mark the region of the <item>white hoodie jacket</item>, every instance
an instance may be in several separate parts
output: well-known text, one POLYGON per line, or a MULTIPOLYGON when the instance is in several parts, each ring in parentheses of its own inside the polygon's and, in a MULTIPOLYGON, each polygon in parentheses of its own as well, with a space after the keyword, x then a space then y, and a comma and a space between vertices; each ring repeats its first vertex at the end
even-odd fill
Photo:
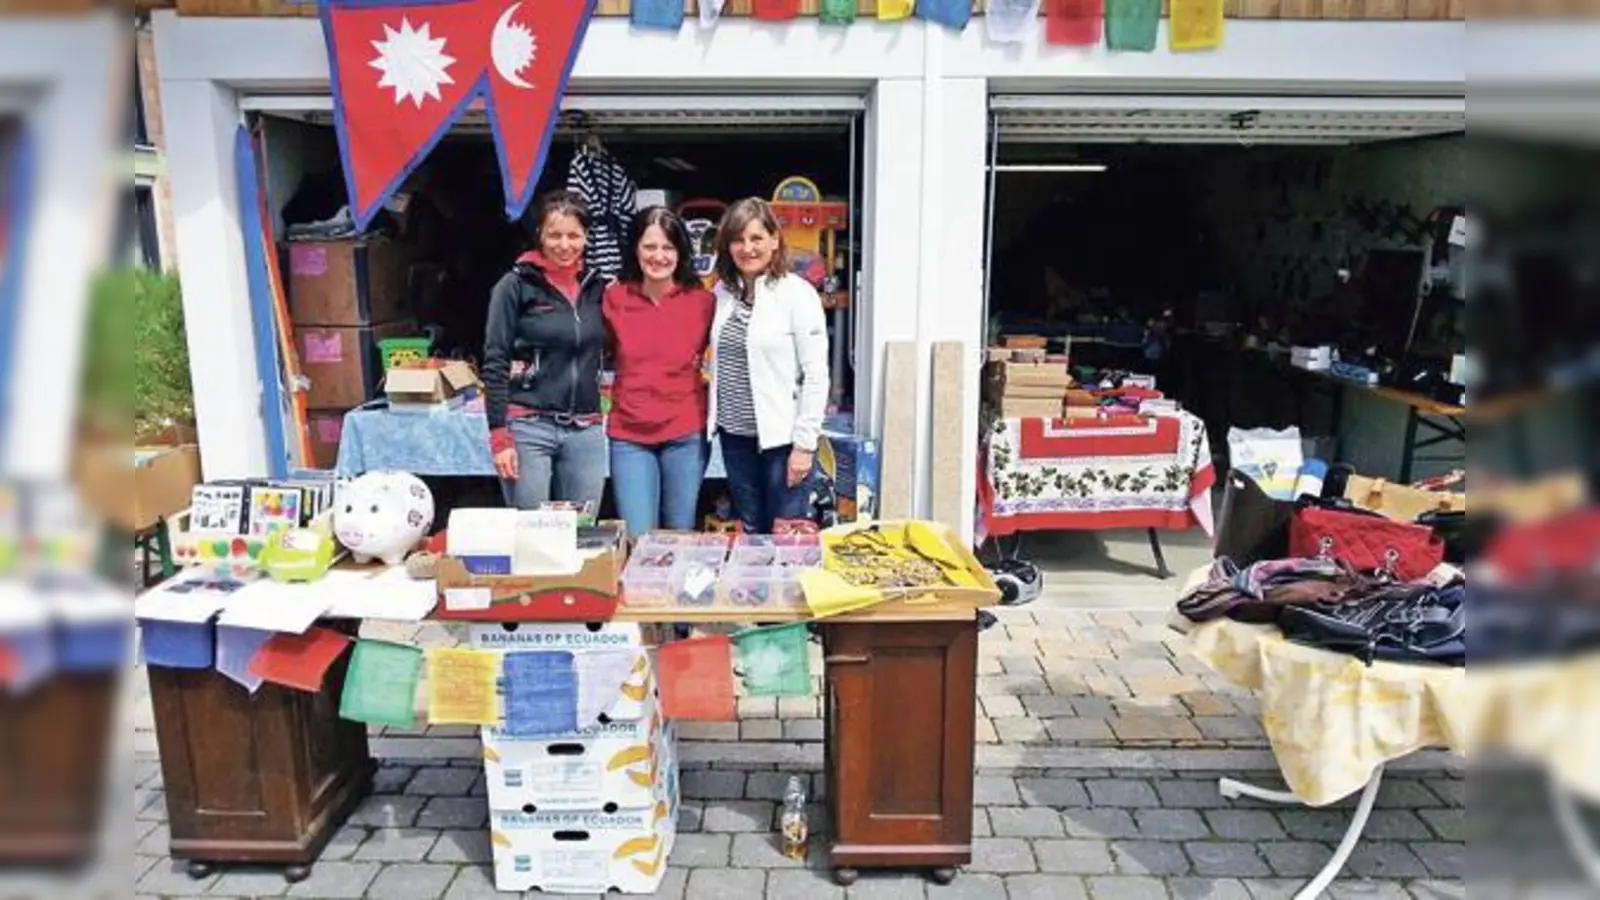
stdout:
MULTIPOLYGON (((802 450, 815 451, 819 439, 829 393, 829 343, 825 318, 818 293, 806 280, 792 273, 777 279, 758 279, 748 328, 747 357, 761 450, 767 450, 791 444, 802 450)), ((735 293, 720 282, 715 286, 716 307, 711 336, 713 354, 722 330, 736 304, 742 302, 735 293)), ((708 434, 716 430, 717 367, 714 356, 711 363, 712 381, 709 392, 708 434)))

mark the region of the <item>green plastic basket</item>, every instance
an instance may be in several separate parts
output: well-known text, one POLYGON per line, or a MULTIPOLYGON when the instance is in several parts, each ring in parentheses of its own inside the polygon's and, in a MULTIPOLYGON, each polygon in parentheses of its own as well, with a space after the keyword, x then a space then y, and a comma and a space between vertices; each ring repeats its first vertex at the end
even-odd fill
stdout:
POLYGON ((379 346, 383 369, 386 372, 397 365, 425 360, 430 356, 432 340, 428 337, 400 337, 379 340, 379 346))

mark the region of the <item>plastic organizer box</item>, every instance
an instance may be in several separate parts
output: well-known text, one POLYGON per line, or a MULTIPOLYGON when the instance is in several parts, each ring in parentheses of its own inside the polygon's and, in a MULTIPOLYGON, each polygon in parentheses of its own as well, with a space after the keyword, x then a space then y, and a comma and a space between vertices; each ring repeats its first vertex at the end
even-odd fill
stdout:
POLYGON ((803 594, 797 578, 799 570, 821 566, 822 550, 816 535, 740 536, 730 548, 723 536, 674 533, 652 533, 640 538, 621 579, 628 604, 635 607, 794 606, 803 604, 803 594))

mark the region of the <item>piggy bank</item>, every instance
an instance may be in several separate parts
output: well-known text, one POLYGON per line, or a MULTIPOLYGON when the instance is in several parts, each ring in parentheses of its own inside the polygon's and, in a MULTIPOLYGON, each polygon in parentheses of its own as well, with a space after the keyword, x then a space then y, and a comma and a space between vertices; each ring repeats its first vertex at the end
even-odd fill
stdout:
POLYGON ((402 471, 377 471, 364 474, 340 486, 333 516, 334 534, 342 545, 349 549, 358 563, 379 559, 389 565, 397 565, 427 534, 434 517, 434 502, 429 488, 416 476, 402 471))

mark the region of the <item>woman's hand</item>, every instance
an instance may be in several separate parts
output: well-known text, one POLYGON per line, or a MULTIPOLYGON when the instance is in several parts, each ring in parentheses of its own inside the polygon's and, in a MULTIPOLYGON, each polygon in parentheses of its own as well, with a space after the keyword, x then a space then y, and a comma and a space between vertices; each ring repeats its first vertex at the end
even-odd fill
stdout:
POLYGON ((787 474, 787 483, 790 488, 796 487, 808 478, 812 471, 815 456, 814 452, 796 447, 792 449, 788 459, 787 474))
POLYGON ((502 479, 514 481, 518 478, 518 457, 515 447, 508 447, 495 453, 493 459, 496 470, 502 479))

